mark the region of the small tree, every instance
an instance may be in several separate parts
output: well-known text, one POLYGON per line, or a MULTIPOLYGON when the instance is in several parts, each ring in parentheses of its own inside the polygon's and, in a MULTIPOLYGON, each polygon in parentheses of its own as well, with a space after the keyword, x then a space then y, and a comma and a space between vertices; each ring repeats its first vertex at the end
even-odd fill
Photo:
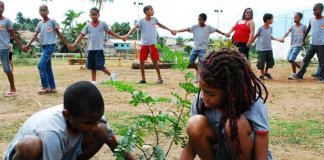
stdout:
POLYGON ((96 4, 96 6, 99 10, 99 11, 103 8, 103 4, 106 2, 113 2, 113 0, 89 0, 92 2, 96 4))
POLYGON ((190 54, 193 48, 191 47, 193 46, 187 45, 186 45, 183 50, 184 50, 185 53, 190 54))
POLYGON ((118 160, 122 160, 125 152, 130 152, 137 148, 141 153, 139 159, 149 159, 164 160, 168 156, 169 152, 174 144, 184 146, 187 141, 187 137, 183 134, 183 130, 187 121, 191 104, 190 95, 198 92, 198 88, 191 83, 195 77, 193 73, 186 70, 189 64, 189 60, 185 58, 181 52, 174 52, 165 46, 157 45, 158 48, 164 52, 163 59, 173 62, 173 69, 180 71, 183 76, 183 81, 178 84, 185 92, 183 96, 176 92, 171 92, 169 97, 162 97, 154 98, 141 90, 135 89, 132 85, 128 85, 121 82, 110 81, 105 84, 116 87, 120 91, 126 92, 130 93, 132 98, 129 103, 134 106, 144 105, 149 109, 149 113, 144 113, 132 118, 135 123, 127 128, 122 134, 122 138, 120 139, 119 144, 114 155, 118 160), (162 103, 166 103, 174 108, 168 113, 161 113, 156 106, 162 103), (154 139, 153 143, 146 140, 149 135, 153 135, 154 139), (169 144, 167 147, 163 147, 161 143, 168 140, 169 144), (148 149, 144 146, 149 146, 148 149))

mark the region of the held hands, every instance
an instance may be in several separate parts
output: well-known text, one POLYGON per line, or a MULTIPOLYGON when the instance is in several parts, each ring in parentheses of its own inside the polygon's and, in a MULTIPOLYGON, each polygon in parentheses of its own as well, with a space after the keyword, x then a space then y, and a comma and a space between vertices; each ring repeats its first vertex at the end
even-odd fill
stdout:
POLYGON ((31 48, 27 45, 23 45, 22 48, 23 52, 29 52, 27 51, 31 48))
POLYGON ((121 35, 121 39, 125 42, 128 38, 128 36, 126 35, 122 36, 121 35))
POLYGON ((172 30, 170 31, 173 36, 175 36, 177 32, 176 30, 172 30))
POLYGON ((76 45, 74 44, 68 44, 67 46, 70 51, 73 51, 75 49, 76 45))
POLYGON ((282 43, 284 43, 284 39, 283 38, 281 39, 277 40, 282 43))
POLYGON ((230 33, 226 33, 225 35, 228 39, 230 37, 230 33))

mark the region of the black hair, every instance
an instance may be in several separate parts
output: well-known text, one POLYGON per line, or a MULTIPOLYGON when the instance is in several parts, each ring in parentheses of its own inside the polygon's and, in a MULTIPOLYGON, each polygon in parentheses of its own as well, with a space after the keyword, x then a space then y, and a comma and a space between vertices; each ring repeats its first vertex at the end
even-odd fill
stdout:
POLYGON ((200 78, 206 82, 208 86, 221 89, 224 91, 224 100, 220 108, 225 111, 221 118, 221 122, 219 126, 220 131, 224 129, 226 121, 229 120, 230 124, 231 136, 231 141, 237 140, 238 144, 237 149, 239 155, 241 151, 238 134, 237 119, 239 119, 240 115, 249 110, 253 103, 261 97, 265 103, 268 95, 268 91, 264 85, 255 75, 252 70, 247 63, 244 57, 236 50, 227 48, 224 48, 219 51, 211 51, 199 62, 199 66, 198 71, 200 78), (265 98, 262 97, 265 90, 265 98))
POLYGON ((64 99, 63 104, 65 109, 68 110, 69 114, 75 117, 82 117, 92 113, 103 111, 104 107, 104 103, 103 98, 100 92, 97 88, 96 86, 89 82, 85 81, 79 81, 69 86, 66 90, 64 94, 64 99))
POLYGON ((296 12, 296 15, 301 18, 303 18, 303 14, 300 12, 296 12))
POLYGON ((205 13, 201 13, 200 15, 199 13, 199 17, 203 19, 205 22, 207 19, 207 15, 205 13))
POLYGON ((323 11, 323 3, 318 3, 313 6, 316 7, 317 7, 323 11))
POLYGON ((43 4, 39 6, 41 7, 39 8, 44 7, 45 7, 47 11, 49 11, 48 6, 44 4, 43 4))
POLYGON ((90 9, 90 12, 94 11, 98 13, 99 15, 99 11, 100 12, 98 8, 94 7, 90 9))
POLYGON ((269 13, 265 13, 263 17, 264 24, 267 20, 269 20, 273 19, 273 15, 269 13))
POLYGON ((148 5, 144 7, 143 10, 144 14, 146 14, 146 12, 152 8, 154 8, 150 5, 148 5))
POLYGON ((251 12, 252 16, 251 14, 251 19, 253 19, 253 10, 250 8, 246 8, 243 13, 242 20, 245 20, 245 13, 247 10, 251 10, 252 14, 251 12))

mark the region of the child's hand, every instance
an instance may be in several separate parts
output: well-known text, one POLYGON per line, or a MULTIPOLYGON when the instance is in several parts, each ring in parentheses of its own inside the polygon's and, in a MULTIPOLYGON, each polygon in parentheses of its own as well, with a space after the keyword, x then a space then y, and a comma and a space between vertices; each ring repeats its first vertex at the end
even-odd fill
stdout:
POLYGON ((231 36, 229 35, 231 34, 227 33, 224 35, 228 38, 231 36))
POLYGON ((175 36, 177 32, 175 31, 177 30, 173 30, 172 29, 171 34, 175 36))
POLYGON ((284 43, 284 39, 279 39, 279 42, 284 43))
POLYGON ((23 45, 22 48, 23 52, 28 52, 29 48, 30 50, 29 46, 25 45, 23 45))
POLYGON ((73 51, 75 49, 75 45, 73 44, 68 44, 68 46, 67 46, 70 51, 73 51))
POLYGON ((121 39, 124 41, 125 41, 129 38, 125 35, 120 37, 122 38, 121 39))
POLYGON ((246 45, 249 49, 250 48, 252 44, 252 41, 248 41, 246 45))

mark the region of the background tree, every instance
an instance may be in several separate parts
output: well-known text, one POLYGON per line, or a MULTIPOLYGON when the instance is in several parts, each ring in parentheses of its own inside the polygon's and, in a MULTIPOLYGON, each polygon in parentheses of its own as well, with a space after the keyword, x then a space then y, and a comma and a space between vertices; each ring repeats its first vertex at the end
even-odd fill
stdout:
POLYGON ((191 47, 193 46, 187 45, 183 48, 183 50, 186 54, 190 54, 193 48, 191 47))
POLYGON ((130 29, 130 25, 129 22, 123 22, 120 24, 117 22, 116 22, 111 26, 111 30, 120 35, 124 35, 128 33, 131 28, 130 29))
POLYGON ((89 0, 92 2, 96 4, 96 6, 99 10, 99 12, 102 8, 104 3, 107 2, 113 2, 113 0, 89 0))
POLYGON ((185 41, 182 37, 177 37, 176 40, 176 45, 183 46, 185 41))

